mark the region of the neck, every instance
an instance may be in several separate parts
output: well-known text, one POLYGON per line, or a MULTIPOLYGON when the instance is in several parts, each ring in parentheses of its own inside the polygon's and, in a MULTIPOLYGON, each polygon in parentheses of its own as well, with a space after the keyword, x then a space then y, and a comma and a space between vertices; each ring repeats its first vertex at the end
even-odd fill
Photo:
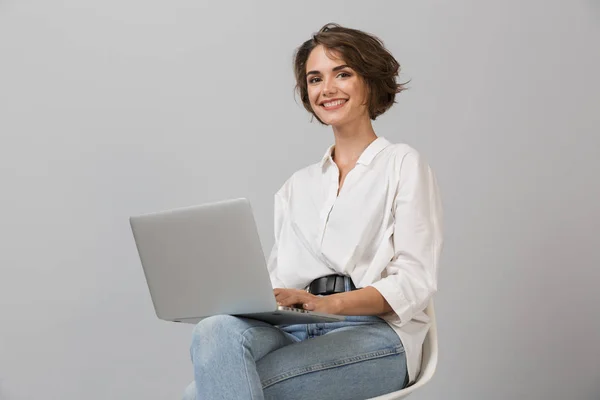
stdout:
POLYGON ((333 130, 335 141, 333 159, 336 164, 344 166, 354 165, 362 153, 377 137, 371 123, 371 119, 364 118, 342 126, 333 126, 333 130))

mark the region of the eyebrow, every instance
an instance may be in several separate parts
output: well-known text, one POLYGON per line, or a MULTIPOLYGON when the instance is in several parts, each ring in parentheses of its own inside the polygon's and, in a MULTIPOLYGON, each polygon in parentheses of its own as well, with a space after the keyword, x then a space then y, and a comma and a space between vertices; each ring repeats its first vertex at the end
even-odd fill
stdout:
MULTIPOLYGON (((347 67, 349 68, 349 66, 345 64, 341 65, 340 65, 333 68, 332 71, 335 72, 339 70, 343 69, 347 67)), ((312 74, 320 74, 320 71, 314 70, 312 71, 307 72, 306 76, 308 76, 312 74)))

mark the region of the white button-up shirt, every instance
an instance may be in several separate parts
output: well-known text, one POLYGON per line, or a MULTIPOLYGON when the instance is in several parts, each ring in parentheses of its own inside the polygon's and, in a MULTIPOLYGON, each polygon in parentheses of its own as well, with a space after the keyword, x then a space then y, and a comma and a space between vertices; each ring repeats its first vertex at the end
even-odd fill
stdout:
POLYGON ((330 146, 321 161, 298 171, 289 178, 275 195, 275 242, 268 261, 268 268, 273 287, 304 289, 314 279, 335 273, 350 276, 358 289, 371 286, 377 289, 392 307, 393 312, 382 316, 399 336, 405 348, 409 378, 412 383, 419 374, 423 342, 430 325, 429 317, 423 312, 437 288, 438 262, 442 246, 442 210, 436 179, 429 166, 416 150, 405 144, 394 144, 379 136, 362 153, 355 166, 347 175, 338 196, 339 171, 331 156, 334 145, 330 146))

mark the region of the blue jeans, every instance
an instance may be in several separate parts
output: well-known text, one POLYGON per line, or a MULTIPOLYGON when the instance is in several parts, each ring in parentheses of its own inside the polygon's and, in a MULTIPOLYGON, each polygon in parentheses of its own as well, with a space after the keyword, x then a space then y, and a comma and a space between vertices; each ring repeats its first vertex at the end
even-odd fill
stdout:
POLYGON ((378 316, 356 316, 342 322, 274 326, 260 321, 226 315, 218 315, 201 320, 195 327, 190 351, 193 364, 195 381, 186 388, 184 399, 213 400, 221 399, 232 400, 295 399, 362 400, 402 389, 408 382, 404 348, 396 333, 378 316))

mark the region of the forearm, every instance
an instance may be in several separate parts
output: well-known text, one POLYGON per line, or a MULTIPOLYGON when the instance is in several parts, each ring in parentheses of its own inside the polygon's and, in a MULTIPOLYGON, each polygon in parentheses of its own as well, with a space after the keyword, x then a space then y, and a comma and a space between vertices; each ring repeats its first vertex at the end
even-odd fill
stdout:
POLYGON ((332 299, 337 303, 337 314, 342 315, 381 315, 393 311, 390 305, 380 293, 378 290, 373 287, 368 287, 357 290, 330 295, 332 299))

